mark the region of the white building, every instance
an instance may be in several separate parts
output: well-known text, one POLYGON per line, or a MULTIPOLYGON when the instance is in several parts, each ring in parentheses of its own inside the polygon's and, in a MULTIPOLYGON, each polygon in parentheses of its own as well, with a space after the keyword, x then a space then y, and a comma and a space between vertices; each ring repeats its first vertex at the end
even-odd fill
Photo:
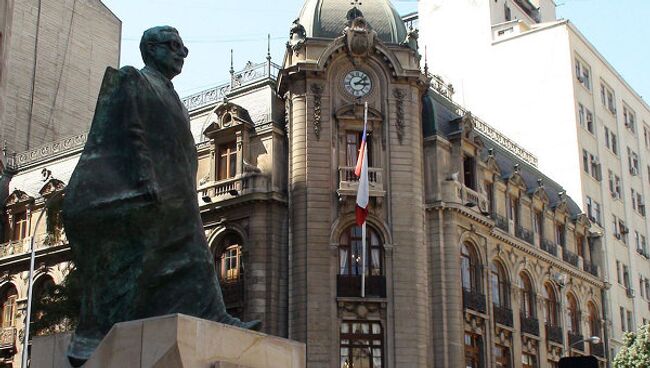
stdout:
POLYGON ((432 0, 419 2, 420 43, 427 46, 430 71, 454 86, 454 99, 479 116, 494 123, 496 127, 538 156, 540 169, 565 186, 571 197, 582 199, 585 210, 601 230, 606 253, 604 276, 611 285, 605 297, 606 312, 610 321, 608 333, 613 348, 620 346, 623 334, 650 320, 650 265, 646 240, 650 230, 646 215, 645 196, 650 190, 650 108, 630 86, 569 20, 556 20, 554 1, 550 0, 432 0))

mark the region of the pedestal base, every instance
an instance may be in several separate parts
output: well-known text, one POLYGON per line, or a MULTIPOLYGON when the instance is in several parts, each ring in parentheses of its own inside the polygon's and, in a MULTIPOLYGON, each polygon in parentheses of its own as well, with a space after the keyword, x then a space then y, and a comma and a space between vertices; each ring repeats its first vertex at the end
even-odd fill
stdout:
MULTIPOLYGON (((305 345, 285 339, 180 314, 176 314, 140 320, 119 323, 112 328, 83 368, 128 368, 132 367, 181 368, 305 368, 305 345)), ((31 368, 70 368, 66 354, 66 350, 71 337, 70 333, 33 338, 31 368)))

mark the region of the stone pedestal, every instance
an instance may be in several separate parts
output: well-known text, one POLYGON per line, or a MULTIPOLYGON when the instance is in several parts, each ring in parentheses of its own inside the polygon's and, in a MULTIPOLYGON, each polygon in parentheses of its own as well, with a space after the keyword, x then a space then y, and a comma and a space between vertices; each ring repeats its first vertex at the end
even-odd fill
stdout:
MULTIPOLYGON (((98 348, 83 368, 128 368, 133 367, 182 368, 305 368, 305 345, 301 343, 179 314, 178 314, 116 324, 102 341, 98 348)), ((31 368, 66 368, 70 367, 65 354, 71 334, 59 334, 45 337, 35 337, 33 341, 31 368)))

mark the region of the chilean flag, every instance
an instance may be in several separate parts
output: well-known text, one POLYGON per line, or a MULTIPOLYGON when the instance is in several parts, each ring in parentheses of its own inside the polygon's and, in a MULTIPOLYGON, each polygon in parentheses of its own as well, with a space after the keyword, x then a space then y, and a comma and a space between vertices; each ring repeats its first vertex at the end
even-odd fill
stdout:
POLYGON ((355 170, 355 174, 359 179, 358 189, 356 201, 356 223, 360 226, 365 222, 368 215, 369 191, 368 170, 367 147, 367 102, 366 104, 364 114, 364 126, 361 144, 355 170))

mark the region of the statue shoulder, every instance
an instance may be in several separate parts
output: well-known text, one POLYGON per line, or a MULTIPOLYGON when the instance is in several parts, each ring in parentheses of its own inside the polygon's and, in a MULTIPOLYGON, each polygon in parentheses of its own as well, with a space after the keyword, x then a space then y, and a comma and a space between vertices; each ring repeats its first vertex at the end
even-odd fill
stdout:
POLYGON ((133 85, 145 78, 139 70, 131 66, 125 66, 119 69, 114 68, 110 66, 106 68, 100 91, 100 96, 104 96, 109 95, 113 92, 122 88, 129 84, 133 85))

